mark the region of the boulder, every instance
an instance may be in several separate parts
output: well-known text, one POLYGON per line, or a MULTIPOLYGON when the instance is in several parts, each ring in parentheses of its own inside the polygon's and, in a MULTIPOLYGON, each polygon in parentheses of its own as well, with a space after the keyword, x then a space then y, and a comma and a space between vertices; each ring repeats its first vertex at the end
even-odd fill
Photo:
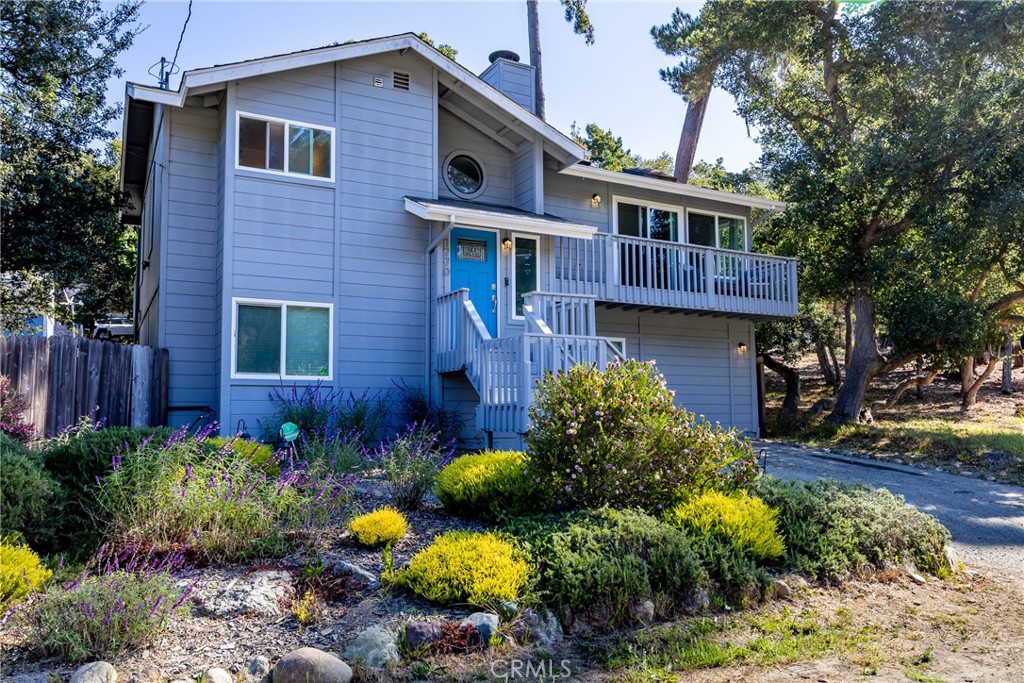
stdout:
MULTIPOLYGON (((393 662, 398 662, 400 658, 397 645, 397 637, 391 629, 381 625, 377 625, 366 629, 358 634, 355 639, 344 649, 344 657, 351 661, 359 663, 369 668, 382 668, 393 662)), ((278 683, 275 677, 274 683, 278 683)))
POLYGON ((272 672, 273 683, 350 683, 353 674, 350 666, 336 656, 318 649, 309 647, 304 647, 287 654, 278 661, 272 672))
POLYGON ((476 629, 476 634, 471 635, 469 639, 470 644, 477 644, 488 645, 492 637, 496 634, 499 622, 499 618, 497 614, 481 612, 477 612, 472 614, 460 623, 462 627, 471 626, 476 629))
POLYGON ((563 641, 563 631, 554 613, 541 607, 540 611, 529 608, 522 612, 519 618, 512 624, 512 632, 518 642, 536 644, 544 647, 553 645, 563 641))
POLYGON ((255 657, 249 661, 246 670, 246 678, 251 683, 258 683, 266 678, 271 672, 272 668, 269 659, 261 655, 255 657))
POLYGON ((630 607, 630 615, 635 621, 645 625, 649 625, 653 623, 655 618, 655 606, 652 600, 646 600, 635 604, 630 607))
POLYGON ((789 599, 792 595, 792 591, 789 585, 784 580, 778 579, 772 580, 771 591, 773 596, 778 599, 789 599))
POLYGON ((218 667, 213 667, 206 671, 203 679, 204 683, 235 683, 234 678, 229 672, 222 668, 218 667))
POLYGON ((118 677, 117 671, 111 664, 102 661, 98 661, 83 665, 76 670, 71 677, 69 683, 117 683, 118 677))
POLYGON ((230 617, 249 615, 272 617, 282 615, 294 594, 292 584, 293 578, 289 572, 278 570, 257 571, 233 581, 227 588, 217 593, 199 596, 200 610, 209 616, 230 617))
POLYGON ((350 573, 354 579, 364 582, 368 588, 372 589, 379 586, 379 576, 359 565, 347 561, 335 555, 325 555, 323 559, 325 566, 334 569, 350 573))
POLYGON ((441 639, 443 633, 441 623, 434 621, 420 621, 416 622, 409 622, 405 628, 405 642, 410 650, 417 650, 422 647, 427 646, 441 639))

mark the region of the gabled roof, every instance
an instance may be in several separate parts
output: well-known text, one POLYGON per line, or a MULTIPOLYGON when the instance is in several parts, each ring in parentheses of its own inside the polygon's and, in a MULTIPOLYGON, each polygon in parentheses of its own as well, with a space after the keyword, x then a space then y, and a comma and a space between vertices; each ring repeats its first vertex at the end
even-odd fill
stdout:
POLYGON ((413 51, 436 67, 442 76, 447 76, 449 81, 460 86, 460 94, 467 90, 485 103, 505 112, 531 132, 539 136, 546 142, 545 149, 566 168, 584 158, 584 150, 570 138, 482 80, 477 75, 445 56, 411 32, 392 36, 300 51, 188 71, 184 74, 177 90, 173 91, 132 83, 126 87, 129 98, 178 107, 184 106, 186 98, 191 95, 199 95, 220 90, 229 81, 390 52, 413 51))

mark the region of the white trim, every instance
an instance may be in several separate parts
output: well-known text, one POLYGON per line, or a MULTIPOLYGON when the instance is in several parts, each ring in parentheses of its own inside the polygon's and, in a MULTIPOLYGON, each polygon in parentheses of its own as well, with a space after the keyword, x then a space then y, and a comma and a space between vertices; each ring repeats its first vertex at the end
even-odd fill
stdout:
POLYGON ((354 43, 327 47, 189 71, 185 73, 176 92, 129 83, 131 96, 150 101, 159 101, 177 107, 183 106, 190 90, 203 86, 349 59, 405 50, 413 51, 436 67, 440 72, 465 85, 467 89, 504 112, 514 121, 543 136, 559 149, 561 162, 567 166, 584 159, 584 150, 567 136, 485 82, 466 68, 449 59, 411 33, 354 43))
POLYGON ((405 197, 405 210, 425 220, 447 222, 452 221, 463 227, 503 230, 542 235, 550 235, 583 239, 590 239, 599 232, 596 227, 575 223, 548 220, 540 216, 516 216, 460 207, 454 207, 405 197))
MULTIPOLYGON (((729 249, 720 246, 719 218, 721 217, 743 221, 744 231, 744 249, 742 253, 750 253, 751 240, 749 224, 745 216, 689 208, 686 211, 686 232, 687 242, 689 242, 689 217, 691 213, 695 213, 705 216, 711 216, 715 218, 715 227, 714 229, 715 243, 712 248, 728 251, 737 251, 729 249)), ((708 246, 706 245, 694 245, 697 246, 708 246)))
POLYGON ((516 239, 521 239, 533 241, 535 245, 536 263, 536 291, 540 291, 541 287, 540 276, 541 272, 540 265, 540 257, 541 243, 540 236, 535 234, 521 233, 514 232, 510 234, 513 244, 510 256, 510 265, 509 269, 510 275, 510 318, 513 320, 525 320, 525 315, 516 315, 517 294, 516 283, 516 263, 515 259, 516 251, 516 239))
POLYGON ((441 176, 445 186, 454 194, 458 197, 465 199, 472 199, 477 197, 484 193, 487 188, 489 175, 485 166, 476 154, 468 150, 462 149, 457 149, 452 151, 443 159, 440 170, 441 176), (479 168, 481 175, 481 182, 479 187, 472 193, 465 193, 454 187, 448 176, 447 170, 451 162, 459 156, 464 156, 471 160, 479 168))
POLYGON ((626 355, 627 343, 625 337, 606 337, 607 341, 614 346, 619 343, 618 351, 625 359, 626 355))
MULTIPOLYGON (((335 127, 258 114, 235 110, 235 137, 240 136, 240 118, 245 118, 273 123, 282 124, 285 128, 285 135, 283 152, 285 171, 280 171, 273 169, 240 165, 240 146, 236 138, 235 143, 235 169, 269 174, 282 177, 309 179, 325 183, 334 183, 337 161, 335 157, 336 151, 336 131, 335 127), (290 164, 289 143, 289 126, 308 128, 328 132, 330 136, 330 159, 331 165, 329 177, 318 176, 311 173, 301 173, 288 170, 290 164)), ((312 160, 313 148, 311 139, 310 155, 312 160)), ((265 153, 269 156, 269 146, 265 153)))
MULTIPOLYGON (((627 203, 650 209, 673 212, 677 215, 677 240, 674 242, 670 240, 655 240, 671 243, 685 243, 687 237, 684 218, 685 208, 681 205, 674 205, 648 201, 627 196, 613 195, 612 200, 612 226, 613 234, 619 235, 618 216, 618 204, 627 203)), ((640 238, 651 239, 648 235, 641 235, 640 238)), ((650 226, 648 221, 648 232, 650 226)))
POLYGON ((334 304, 330 303, 245 297, 231 297, 231 342, 230 379, 239 379, 310 381, 314 380, 333 381, 334 373, 334 304), (270 308, 279 308, 281 315, 281 333, 279 367, 279 373, 241 373, 237 372, 238 309, 240 305, 259 306, 270 308), (287 319, 286 310, 290 306, 327 309, 329 314, 328 343, 328 374, 311 376, 293 375, 285 375, 287 342, 287 319))
POLYGON ((746 195, 715 190, 653 178, 577 164, 561 170, 562 174, 616 184, 640 188, 683 196, 695 197, 752 207, 753 208, 782 210, 788 207, 785 202, 746 195))

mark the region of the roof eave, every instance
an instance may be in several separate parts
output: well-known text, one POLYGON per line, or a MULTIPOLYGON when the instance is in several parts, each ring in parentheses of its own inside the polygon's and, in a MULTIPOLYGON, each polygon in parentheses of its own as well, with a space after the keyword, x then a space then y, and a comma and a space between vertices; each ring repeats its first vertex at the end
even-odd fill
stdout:
POLYGON ((405 210, 425 220, 445 222, 456 222, 465 226, 499 229, 538 234, 586 239, 590 239, 599 232, 596 227, 578 223, 550 221, 542 217, 503 215, 488 211, 479 211, 467 208, 437 205, 420 201, 407 197, 405 201, 405 210))

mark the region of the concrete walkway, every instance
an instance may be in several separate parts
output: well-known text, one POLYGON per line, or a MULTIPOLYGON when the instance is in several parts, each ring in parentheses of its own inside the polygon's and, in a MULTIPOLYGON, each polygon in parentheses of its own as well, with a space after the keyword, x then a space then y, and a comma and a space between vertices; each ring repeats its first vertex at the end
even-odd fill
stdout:
POLYGON ((827 450, 765 442, 754 442, 755 450, 767 449, 767 474, 780 477, 803 480, 830 479, 885 488, 906 498, 907 502, 922 511, 933 515, 950 530, 958 559, 969 567, 991 569, 1024 583, 1024 488, 990 482, 932 470, 840 455, 827 450))

